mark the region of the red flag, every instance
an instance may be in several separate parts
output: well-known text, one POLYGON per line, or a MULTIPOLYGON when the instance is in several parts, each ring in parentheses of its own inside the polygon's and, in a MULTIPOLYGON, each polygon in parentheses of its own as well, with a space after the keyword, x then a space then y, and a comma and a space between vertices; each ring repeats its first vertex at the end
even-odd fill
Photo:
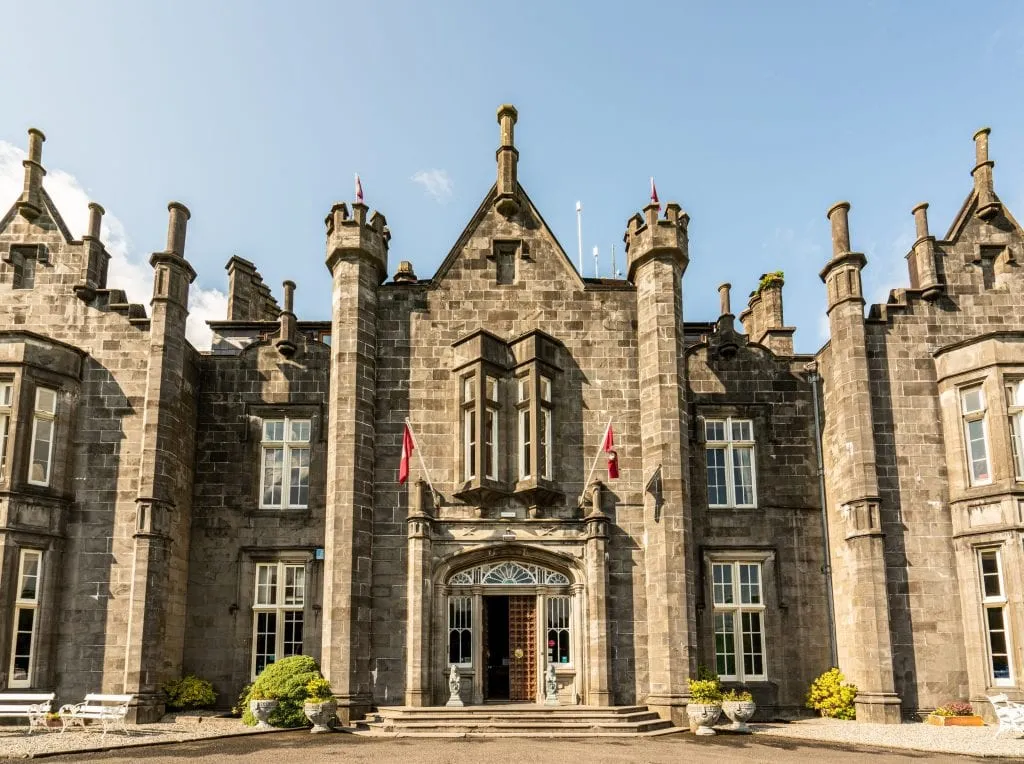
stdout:
POLYGON ((404 427, 402 439, 402 447, 398 481, 400 485, 403 484, 408 480, 409 472, 410 460, 415 447, 410 426, 406 423, 404 427))
POLYGON ((356 201, 359 203, 363 203, 364 201, 363 191, 359 175, 356 172, 355 177, 355 191, 356 201))
POLYGON ((653 176, 650 179, 650 193, 651 191, 650 202, 653 204, 657 205, 660 211, 660 202, 657 193, 655 182, 653 176))
POLYGON ((617 479, 619 475, 618 460, 617 453, 614 448, 614 436, 611 423, 609 423, 602 445, 602 451, 608 454, 608 475, 609 479, 617 479))

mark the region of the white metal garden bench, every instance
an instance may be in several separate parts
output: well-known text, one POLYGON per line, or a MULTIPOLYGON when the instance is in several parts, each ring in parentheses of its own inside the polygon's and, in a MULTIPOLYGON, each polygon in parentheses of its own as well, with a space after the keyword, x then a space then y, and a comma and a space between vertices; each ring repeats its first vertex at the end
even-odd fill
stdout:
POLYGON ((999 724, 996 736, 1007 730, 1019 733, 1024 733, 1024 704, 1011 701, 1005 693, 987 697, 997 717, 999 724))
POLYGON ((51 710, 56 693, 2 693, 0 697, 0 718, 26 718, 29 724, 28 734, 30 735, 35 728, 46 730, 46 716, 51 710))
POLYGON ((119 726, 125 735, 129 734, 126 724, 126 718, 133 695, 111 695, 90 693, 86 695, 83 703, 65 705, 61 707, 59 714, 63 724, 61 733, 65 732, 69 727, 76 725, 85 728, 87 721, 97 721, 102 723, 104 736, 111 727, 119 726))

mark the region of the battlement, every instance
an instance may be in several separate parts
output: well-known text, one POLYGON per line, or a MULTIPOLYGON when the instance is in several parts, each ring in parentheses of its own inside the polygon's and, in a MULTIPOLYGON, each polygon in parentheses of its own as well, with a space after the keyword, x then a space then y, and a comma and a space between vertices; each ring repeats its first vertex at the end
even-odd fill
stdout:
POLYGON ((643 262, 650 258, 658 255, 673 254, 680 259, 684 268, 688 260, 688 229, 689 215, 683 211, 680 205, 674 202, 670 202, 665 205, 664 217, 658 218, 659 205, 653 203, 644 208, 642 216, 639 212, 629 219, 624 237, 629 279, 633 280, 635 269, 643 262))
POLYGON ((341 257, 352 256, 358 252, 369 258, 378 269, 380 281, 383 282, 387 275, 387 259, 389 243, 391 236, 384 215, 376 211, 367 219, 368 207, 360 202, 352 203, 351 214, 347 203, 336 203, 325 220, 328 240, 327 247, 327 267, 333 271, 336 260, 341 257))

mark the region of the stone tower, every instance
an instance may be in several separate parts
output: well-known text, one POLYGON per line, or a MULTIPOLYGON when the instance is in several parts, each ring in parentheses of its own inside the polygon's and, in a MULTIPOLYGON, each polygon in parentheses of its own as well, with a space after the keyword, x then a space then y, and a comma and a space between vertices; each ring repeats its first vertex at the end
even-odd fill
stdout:
POLYGON ((662 506, 644 512, 647 614, 650 687, 646 702, 664 717, 682 725, 689 678, 695 669, 696 658, 692 524, 688 492, 689 418, 686 406, 686 368, 683 324, 682 279, 688 263, 688 217, 676 203, 667 203, 664 218, 658 218, 659 206, 652 203, 629 221, 625 238, 629 280, 636 286, 642 468, 645 479, 661 469, 662 506))
POLYGON ((350 214, 346 204, 336 204, 327 219, 327 266, 333 278, 332 337, 330 376, 325 537, 324 606, 322 667, 339 700, 339 715, 347 722, 369 709, 372 698, 371 671, 370 606, 374 469, 376 355, 378 289, 387 276, 388 231, 384 216, 377 212, 367 221, 368 206, 356 201, 350 214))
POLYGON ((825 376, 826 422, 823 434, 833 575, 836 602, 837 644, 840 665, 859 690, 856 700, 857 719, 865 721, 898 722, 900 718, 900 701, 894 690, 885 561, 876 460, 861 275, 866 259, 863 254, 851 251, 848 221, 849 202, 838 202, 827 212, 832 226, 833 257, 819 275, 827 286, 831 352, 825 376))

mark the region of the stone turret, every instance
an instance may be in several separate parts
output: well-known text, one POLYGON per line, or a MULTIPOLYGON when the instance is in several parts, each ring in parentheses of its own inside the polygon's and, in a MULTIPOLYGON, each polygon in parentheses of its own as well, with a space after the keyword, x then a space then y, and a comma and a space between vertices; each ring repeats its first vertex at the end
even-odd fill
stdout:
POLYGON ((192 447, 183 446, 182 430, 195 415, 186 391, 186 372, 190 349, 185 336, 189 287, 197 275, 184 256, 188 208, 177 202, 170 202, 166 250, 152 254, 150 262, 154 270, 150 342, 143 416, 144 425, 136 505, 133 566, 130 596, 124 679, 124 692, 136 695, 135 720, 141 722, 158 720, 164 711, 160 684, 181 675, 189 534, 191 519, 190 493, 179 492, 180 476, 192 471, 192 447))
POLYGON ((648 480, 660 466, 662 473, 662 507, 644 509, 647 620, 648 628, 649 693, 644 702, 677 724, 683 724, 688 693, 687 681, 696 669, 696 612, 691 583, 696 579, 692 551, 692 519, 689 503, 689 414, 685 399, 687 385, 683 323, 682 278, 688 264, 688 217, 677 203, 668 203, 663 218, 658 217, 658 205, 651 204, 629 220, 625 238, 629 279, 636 285, 640 407, 640 421, 644 422, 641 441, 641 456, 644 481, 648 480))
POLYGON ((839 202, 827 212, 832 228, 833 256, 820 274, 827 288, 831 342, 824 377, 827 418, 823 441, 826 460, 827 501, 836 607, 837 643, 840 666, 859 690, 855 700, 858 720, 899 724, 901 717, 899 696, 895 695, 882 523, 875 449, 870 372, 868 359, 861 272, 867 261, 863 254, 851 251, 848 221, 849 202, 839 202))
POLYGON ((518 152, 514 145, 514 128, 518 114, 514 106, 506 104, 498 108, 497 117, 500 127, 501 143, 497 151, 497 198, 495 203, 497 211, 506 217, 511 217, 517 213, 519 208, 517 170, 518 152))
POLYGON ((45 140, 45 135, 39 130, 31 127, 28 132, 29 138, 29 145, 28 158, 23 160, 24 174, 24 184, 23 191, 16 204, 19 214, 27 220, 32 221, 43 211, 42 188, 42 180, 46 173, 42 165, 42 145, 45 140))
POLYGON ((367 220, 367 206, 357 201, 350 212, 345 203, 336 204, 327 218, 327 267, 332 277, 332 330, 326 496, 323 646, 321 668, 331 682, 339 704, 339 716, 347 723, 369 710, 372 701, 371 642, 368 628, 371 582, 370 550, 372 535, 375 424, 374 407, 376 372, 378 288, 386 277, 390 235, 383 214, 375 213, 367 220))

